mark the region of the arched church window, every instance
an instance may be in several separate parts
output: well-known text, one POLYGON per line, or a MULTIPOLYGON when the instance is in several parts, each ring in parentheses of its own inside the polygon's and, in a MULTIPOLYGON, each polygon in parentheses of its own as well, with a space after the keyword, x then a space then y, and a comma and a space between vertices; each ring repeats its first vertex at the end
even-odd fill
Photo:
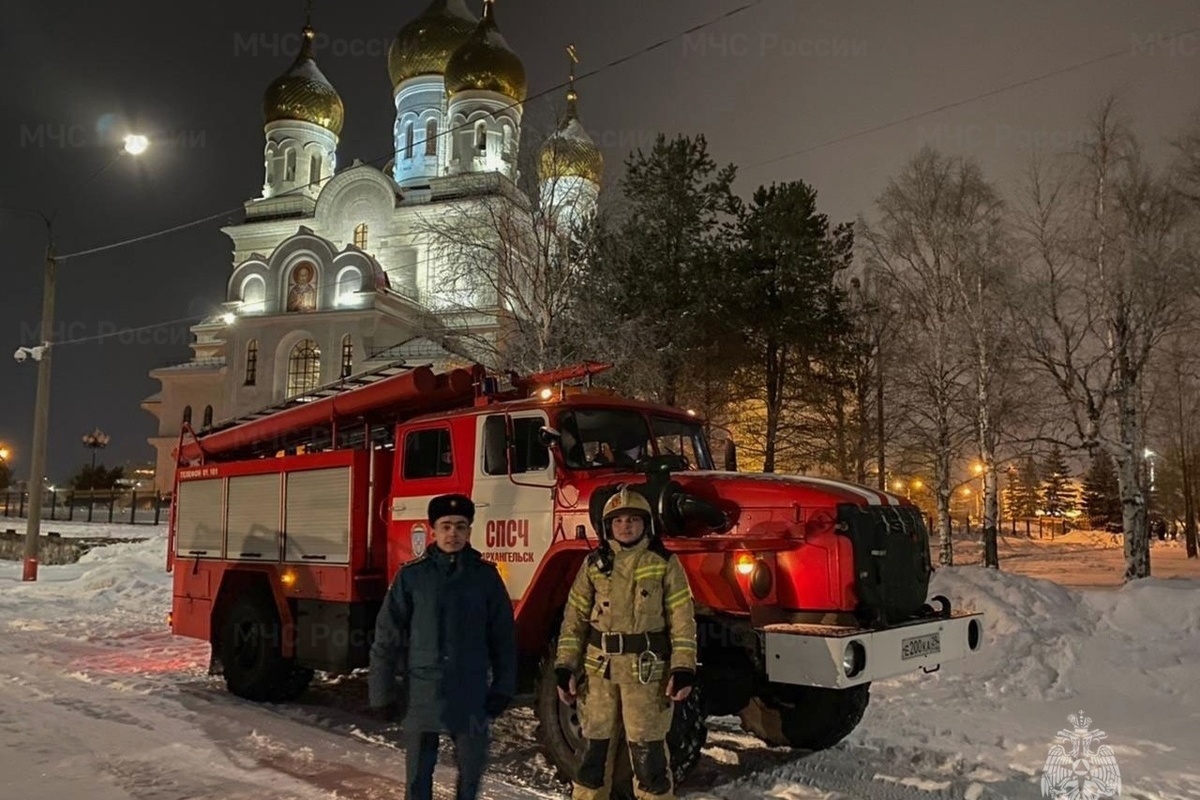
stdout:
POLYGON ((243 280, 240 299, 243 305, 240 311, 246 313, 261 312, 265 310, 265 282, 261 276, 252 275, 243 280))
POLYGON ((212 405, 206 405, 203 416, 202 429, 206 429, 211 427, 213 423, 213 415, 214 411, 212 405))
POLYGON ((405 131, 405 159, 412 159, 413 155, 414 126, 411 122, 407 124, 405 131))
POLYGON ((481 121, 475 126, 475 149, 481 154, 486 151, 487 138, 486 133, 486 125, 481 121))
POLYGON ((338 306, 354 302, 356 294, 362 290, 362 274, 357 267, 346 267, 338 273, 336 284, 336 298, 338 306))
POLYGON ((319 384, 320 372, 320 351, 315 341, 311 339, 305 339, 295 345, 289 356, 286 393, 289 398, 306 394, 314 390, 319 384))
POLYGON ((246 362, 245 385, 250 386, 256 385, 258 353, 258 345, 257 340, 251 340, 247 345, 246 358, 246 362))
POLYGON ((304 312, 315 311, 317 306, 317 273, 314 265, 309 262, 301 262, 294 267, 290 274, 289 286, 286 309, 290 312, 304 312))
POLYGON ((348 334, 342 338, 342 347, 341 378, 347 378, 353 373, 353 343, 352 336, 348 334))
POLYGON ((505 158, 511 159, 514 155, 515 148, 514 133, 513 128, 507 124, 502 127, 502 153, 505 158))
POLYGON ((319 184, 321 180, 322 159, 320 154, 313 154, 310 159, 310 186, 315 186, 319 184))
POLYGON ((425 138, 425 156, 437 156, 438 122, 432 119, 426 123, 425 138))
POLYGON ((183 411, 183 417, 182 421, 186 424, 190 424, 192 420, 192 407, 188 404, 183 411))
POLYGON ((366 250, 368 243, 368 225, 366 222, 358 224, 354 230, 354 243, 355 247, 366 250))
POLYGON ((285 164, 285 181, 294 181, 296 170, 296 151, 292 148, 286 149, 285 164))

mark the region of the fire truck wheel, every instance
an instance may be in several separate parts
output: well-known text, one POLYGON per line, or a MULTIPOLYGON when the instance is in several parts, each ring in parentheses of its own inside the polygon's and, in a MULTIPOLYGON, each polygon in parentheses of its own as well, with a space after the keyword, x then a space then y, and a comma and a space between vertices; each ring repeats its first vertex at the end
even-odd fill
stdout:
POLYGON ((740 712, 742 727, 771 746, 783 746, 814 751, 826 749, 840 742, 858 725, 868 705, 870 683, 841 690, 819 687, 770 685, 775 691, 768 695, 759 695, 752 698, 750 704, 740 712))
MULTIPOLYGON (((548 655, 543 661, 536 699, 536 712, 539 723, 538 740, 547 758, 556 769, 560 780, 568 781, 573 778, 583 746, 583 741, 577 709, 562 703, 558 698, 553 663, 556 644, 552 641, 548 655)), ((676 704, 672 724, 667 740, 675 786, 679 786, 699 760, 707 737, 706 715, 700 688, 697 684, 687 700, 676 704)), ((632 785, 633 776, 627 747, 622 735, 614 745, 618 748, 611 800, 630 800, 634 797, 632 785)))
POLYGON ((296 699, 305 691, 313 676, 312 671, 297 666, 292 659, 283 658, 280 647, 280 625, 276 611, 265 599, 257 595, 249 595, 238 600, 231 608, 226 618, 221 642, 223 671, 228 691, 240 697, 257 702, 284 702, 296 699))

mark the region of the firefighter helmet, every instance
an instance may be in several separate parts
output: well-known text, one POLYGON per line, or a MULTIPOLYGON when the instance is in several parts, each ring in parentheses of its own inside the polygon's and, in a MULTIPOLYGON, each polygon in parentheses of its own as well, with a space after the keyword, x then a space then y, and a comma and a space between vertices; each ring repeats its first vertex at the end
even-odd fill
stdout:
POLYGON ((619 491, 608 500, 603 509, 602 518, 606 523, 619 513, 624 512, 635 511, 646 517, 648 522, 653 513, 649 502, 641 493, 626 486, 622 486, 619 491))

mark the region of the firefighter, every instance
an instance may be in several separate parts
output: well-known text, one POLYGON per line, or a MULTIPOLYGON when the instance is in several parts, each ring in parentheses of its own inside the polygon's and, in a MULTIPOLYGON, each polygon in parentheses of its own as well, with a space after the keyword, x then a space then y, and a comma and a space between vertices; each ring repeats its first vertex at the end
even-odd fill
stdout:
POLYGON ((641 800, 675 797, 666 739, 673 717, 673 703, 685 700, 691 692, 696 672, 696 627, 691 590, 679 559, 667 551, 653 530, 651 507, 645 496, 624 486, 604 505, 599 547, 588 556, 575 578, 569 594, 554 661, 559 697, 566 704, 578 700, 585 747, 574 781, 574 800, 607 800, 611 789, 617 734, 624 730, 635 778, 634 793, 641 800))
POLYGON ((400 568, 377 617, 375 636, 370 652, 369 699, 372 709, 386 720, 404 719, 408 799, 430 800, 441 733, 449 734, 454 741, 458 768, 457 799, 476 798, 489 749, 490 721, 504 711, 515 693, 517 663, 513 608, 505 586, 495 566, 468 544, 475 510, 472 500, 462 495, 443 495, 430 500, 427 517, 435 539, 423 555, 400 568))

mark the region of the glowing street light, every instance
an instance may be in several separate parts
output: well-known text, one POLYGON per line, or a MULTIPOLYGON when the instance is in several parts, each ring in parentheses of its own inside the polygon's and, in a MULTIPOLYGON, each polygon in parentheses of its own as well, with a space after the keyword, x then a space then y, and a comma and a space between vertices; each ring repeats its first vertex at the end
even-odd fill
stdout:
POLYGON ((130 134, 124 137, 124 151, 129 154, 135 156, 143 154, 149 148, 149 139, 145 135, 137 134, 130 134))

